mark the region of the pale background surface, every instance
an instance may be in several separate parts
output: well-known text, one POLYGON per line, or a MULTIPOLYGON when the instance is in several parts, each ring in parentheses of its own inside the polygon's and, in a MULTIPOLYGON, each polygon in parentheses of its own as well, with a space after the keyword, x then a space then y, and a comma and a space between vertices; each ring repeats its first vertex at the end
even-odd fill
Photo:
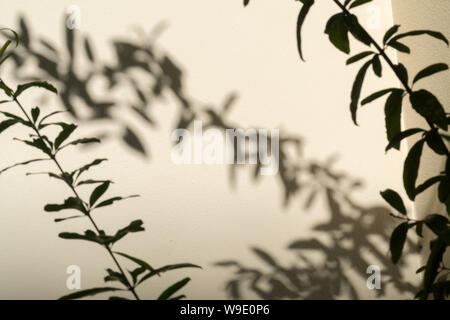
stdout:
MULTIPOLYGON (((305 137, 308 157, 323 160, 335 153, 340 155, 338 167, 365 181, 366 187, 356 194, 360 202, 367 204, 381 203, 378 192, 388 186, 401 191, 401 175, 403 154, 396 152, 385 155, 384 120, 382 101, 359 112, 359 128, 352 125, 348 109, 351 86, 358 67, 345 67, 346 56, 334 50, 323 32, 326 20, 336 9, 334 4, 323 1, 312 11, 305 29, 304 52, 308 63, 300 63, 295 44, 295 25, 299 5, 293 1, 282 4, 272 0, 256 1, 244 11, 242 1, 204 0, 152 0, 119 2, 69 1, 18 1, 0 5, 1 25, 15 26, 17 13, 24 12, 34 29, 58 42, 62 39, 61 20, 66 8, 71 4, 80 5, 82 17, 81 31, 89 33, 96 41, 98 53, 108 59, 108 38, 119 35, 130 35, 133 26, 140 26, 147 30, 163 19, 169 21, 169 28, 158 41, 186 68, 188 89, 194 96, 206 102, 219 103, 230 90, 239 90, 241 97, 231 117, 244 126, 279 127, 305 137)), ((300 235, 307 235, 310 225, 321 219, 322 210, 318 205, 308 214, 303 214, 296 203, 282 210, 282 197, 278 182, 269 176, 255 186, 244 172, 239 176, 237 190, 231 191, 225 166, 176 166, 171 163, 169 138, 174 124, 174 108, 167 104, 156 107, 159 129, 147 131, 153 157, 149 163, 131 154, 119 143, 111 142, 88 153, 78 153, 64 159, 68 167, 106 154, 111 160, 95 173, 109 177, 116 182, 111 192, 119 194, 140 193, 142 197, 115 206, 98 213, 97 220, 106 230, 115 230, 133 219, 142 218, 149 231, 128 237, 116 248, 146 259, 156 265, 188 261, 202 265, 203 271, 182 271, 169 274, 139 289, 143 297, 154 298, 166 286, 187 274, 194 279, 184 291, 190 299, 220 299, 226 297, 223 287, 230 271, 211 266, 213 262, 229 258, 258 263, 249 252, 248 247, 256 244, 278 254, 278 259, 292 259, 284 250, 286 243, 300 235)), ((39 177, 25 178, 22 168, 1 177, 2 190, 0 236, 0 298, 52 299, 67 293, 65 268, 72 264, 81 266, 83 289, 101 285, 105 267, 112 265, 103 250, 83 242, 59 240, 56 235, 62 231, 80 231, 90 227, 85 221, 73 221, 62 225, 52 223, 52 217, 40 210, 46 202, 58 202, 69 194, 58 183, 39 177)), ((18 130, 11 130, 2 140, 1 167, 26 158, 30 150, 9 140, 18 130)), ((376 1, 381 13, 380 28, 369 31, 380 40, 384 32, 392 23, 390 1, 376 1)), ((387 70, 382 82, 370 76, 366 83, 363 95, 398 83, 387 70)), ((374 292, 366 289, 364 279, 360 279, 360 294, 365 298, 374 298, 374 292)), ((361 8, 359 15, 363 24, 371 20, 371 12, 361 8)), ((401 294, 388 291, 388 298, 402 298, 401 294)))

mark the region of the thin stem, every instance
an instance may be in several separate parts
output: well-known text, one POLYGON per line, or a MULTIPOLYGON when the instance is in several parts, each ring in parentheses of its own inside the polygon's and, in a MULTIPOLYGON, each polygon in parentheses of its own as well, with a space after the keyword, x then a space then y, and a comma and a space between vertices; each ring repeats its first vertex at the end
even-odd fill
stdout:
MULTIPOLYGON (((407 81, 400 76, 393 62, 387 55, 385 51, 373 38, 361 25, 362 30, 367 36, 370 41, 374 46, 378 52, 388 64, 399 80, 402 84, 409 96, 413 92, 407 81)), ((347 15, 351 15, 348 9, 338 0, 333 0, 340 9, 347 15)), ((424 117, 427 123, 431 129, 437 131, 437 127, 428 119, 424 117)), ((442 141, 445 148, 446 157, 450 157, 450 153, 445 143, 442 141)))
MULTIPOLYGON (((65 179, 66 174, 58 160, 56 159, 56 155, 52 153, 49 154, 50 159, 54 162, 58 169, 61 173, 64 181, 69 187, 72 191, 74 195, 78 200, 82 204, 84 213, 89 219, 91 223, 100 236, 100 230, 97 225, 91 214, 91 209, 85 205, 85 203, 81 197, 76 190, 74 186, 65 179)), ((108 244, 104 244, 104 246, 122 275, 126 282, 127 289, 132 293, 136 300, 140 300, 140 299, 135 290, 128 279, 127 276, 108 244)), ((42 143, 46 144, 45 140, 42 136, 39 130, 36 126, 23 107, 16 97, 13 99, 27 119, 30 123, 32 128, 35 132, 42 143)))

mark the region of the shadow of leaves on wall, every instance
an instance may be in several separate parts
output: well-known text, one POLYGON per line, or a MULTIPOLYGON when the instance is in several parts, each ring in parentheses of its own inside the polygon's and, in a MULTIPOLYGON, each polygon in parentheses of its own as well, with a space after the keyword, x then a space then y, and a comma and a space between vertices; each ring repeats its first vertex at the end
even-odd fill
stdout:
MULTIPOLYGON (((58 88, 60 103, 76 121, 98 128, 102 128, 99 124, 113 124, 115 129, 107 128, 95 135, 103 140, 119 137, 122 142, 132 150, 143 156, 149 156, 148 143, 144 138, 146 132, 140 132, 138 127, 127 122, 128 115, 140 121, 148 128, 156 128, 157 124, 151 107, 157 103, 174 97, 178 108, 175 123, 175 129, 190 129, 195 120, 202 120, 205 128, 214 127, 222 130, 242 128, 243 127, 226 119, 238 99, 238 94, 233 92, 227 95, 222 103, 218 106, 200 103, 186 92, 183 68, 176 63, 165 50, 157 44, 156 39, 162 28, 162 24, 157 25, 149 35, 145 35, 141 32, 138 38, 131 37, 110 40, 115 61, 107 62, 97 55, 94 43, 89 36, 77 30, 69 30, 63 23, 64 37, 64 44, 57 45, 35 31, 23 16, 19 15, 17 29, 21 40, 21 45, 14 51, 12 56, 14 77, 19 81, 47 80, 58 88), (97 83, 107 83, 103 87, 97 83), (126 117, 120 111, 126 112, 126 117)), ((300 188, 298 177, 301 140, 298 136, 288 135, 280 132, 279 170, 276 176, 283 188, 284 202, 286 206, 300 188)), ((260 178, 262 159, 258 158, 257 165, 251 166, 253 179, 256 183, 260 178)), ((248 141, 236 138, 234 147, 250 157, 245 145, 248 141)), ((250 166, 230 165, 230 181, 235 184, 239 168, 250 166)), ((4 37, 10 37, 9 33, 4 33, 4 37)), ((258 131, 258 140, 262 138, 258 131)))
MULTIPOLYGON (((46 80, 58 87, 60 102, 75 120, 95 127, 103 123, 116 125, 113 131, 100 132, 99 137, 105 139, 118 137, 130 149, 143 156, 149 156, 148 143, 142 138, 146 135, 125 119, 119 111, 123 111, 149 128, 155 128, 157 124, 152 106, 173 97, 177 106, 176 129, 191 129, 194 120, 202 120, 206 128, 233 129, 242 128, 239 124, 227 119, 238 98, 237 93, 230 93, 219 106, 199 103, 186 92, 183 68, 176 63, 170 55, 156 43, 154 34, 110 40, 114 59, 111 63, 98 56, 94 43, 89 36, 62 26, 65 34, 64 44, 59 46, 37 34, 24 17, 19 17, 18 32, 23 42, 12 55, 14 76, 19 81, 46 80), (99 88, 98 82, 107 84, 99 88)), ((355 189, 361 186, 361 182, 332 169, 333 159, 323 164, 305 159, 302 154, 303 141, 300 137, 280 132, 279 170, 276 177, 281 186, 285 207, 294 201, 303 201, 304 210, 310 210, 318 202, 327 204, 329 221, 314 226, 317 237, 294 240, 288 247, 298 262, 291 266, 284 266, 270 253, 260 248, 251 249, 269 269, 248 268, 238 261, 222 261, 217 265, 235 268, 235 276, 227 282, 227 290, 231 297, 236 299, 245 298, 245 292, 251 291, 262 299, 331 299, 344 295, 355 299, 359 296, 351 271, 365 280, 367 265, 379 264, 382 269, 383 283, 390 283, 400 292, 415 292, 415 288, 403 279, 399 268, 393 266, 387 254, 391 225, 387 219, 388 209, 376 206, 366 207, 357 204, 350 196, 355 189)), ((258 158, 258 163, 252 166, 230 165, 230 180, 235 186, 240 168, 250 169, 255 183, 261 178, 262 159, 258 158)), ((235 143, 235 147, 250 156, 245 146, 246 140, 240 140, 244 144, 235 143)), ((382 296, 385 292, 384 286, 377 293, 382 296)))
MULTIPOLYGON (((94 44, 88 36, 75 29, 71 30, 63 26, 65 34, 64 45, 59 47, 44 37, 34 34, 26 19, 20 15, 18 31, 22 44, 15 50, 11 60, 14 61, 14 75, 19 81, 46 80, 57 86, 62 104, 78 122, 83 121, 92 124, 107 121, 118 125, 121 138, 127 146, 145 156, 149 154, 141 137, 130 124, 126 123, 123 116, 116 116, 118 109, 123 109, 150 127, 154 127, 156 123, 152 116, 151 107, 156 101, 164 99, 166 95, 172 95, 183 109, 191 109, 191 103, 184 91, 182 71, 167 53, 156 44, 156 31, 146 35, 141 34, 138 39, 131 37, 111 40, 115 61, 107 62, 97 56, 94 44), (102 82, 107 84, 102 88, 96 87, 96 93, 92 89, 94 85, 102 82)), ((110 137, 111 133, 99 134, 103 138, 110 137)), ((5 32, 6 37, 11 36, 5 32)))
MULTIPOLYGON (((362 206, 352 199, 351 194, 355 189, 361 187, 361 183, 342 173, 336 173, 328 164, 324 166, 314 162, 301 174, 310 180, 305 189, 304 210, 312 209, 317 203, 326 204, 327 212, 327 220, 314 226, 314 237, 296 239, 287 245, 289 252, 295 256, 295 263, 287 266, 277 260, 274 255, 261 248, 255 247, 250 248, 264 266, 259 268, 247 266, 237 260, 217 261, 216 266, 234 269, 234 275, 227 281, 226 288, 229 296, 234 299, 248 299, 250 293, 262 299, 329 299, 346 298, 357 299, 361 297, 361 287, 366 287, 366 279, 371 275, 366 273, 369 265, 378 265, 381 270, 381 289, 376 291, 377 296, 383 297, 389 285, 399 293, 410 293, 412 297, 418 288, 406 280, 401 271, 407 264, 402 262, 396 266, 392 264, 388 251, 389 240, 394 224, 392 220, 388 218, 389 210, 380 206, 362 206)), ((419 251, 413 240, 408 239, 408 247, 412 256, 417 255, 419 251)))

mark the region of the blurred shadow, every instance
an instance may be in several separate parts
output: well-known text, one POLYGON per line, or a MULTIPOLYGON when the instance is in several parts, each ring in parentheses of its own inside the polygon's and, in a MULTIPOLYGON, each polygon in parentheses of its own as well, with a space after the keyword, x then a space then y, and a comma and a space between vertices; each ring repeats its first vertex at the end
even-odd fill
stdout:
MULTIPOLYGON (((361 186, 361 182, 353 179, 344 173, 337 173, 330 168, 331 163, 323 165, 311 161, 309 166, 304 167, 301 173, 305 181, 304 200, 304 209, 307 210, 318 204, 325 204, 327 209, 326 221, 318 224, 312 229, 315 236, 293 240, 288 246, 289 251, 296 255, 296 262, 287 266, 277 261, 273 254, 264 249, 253 247, 252 251, 265 266, 260 268, 250 267, 236 260, 220 261, 215 266, 234 268, 234 275, 227 281, 226 290, 229 296, 234 299, 248 299, 250 293, 262 299, 331 299, 344 298, 357 299, 361 296, 358 292, 358 286, 365 288, 367 278, 371 275, 366 273, 368 266, 375 265, 380 266, 382 284, 380 290, 375 290, 378 297, 384 297, 388 286, 392 286, 399 293, 410 293, 413 297, 418 288, 405 280, 401 271, 407 264, 403 261, 393 265, 388 254, 388 243, 394 224, 389 217, 389 210, 380 206, 362 206, 350 197, 353 190, 361 186)), ((409 254, 414 255, 420 252, 410 238, 408 242, 409 254)))
MULTIPOLYGON (((148 154, 141 137, 126 121, 124 116, 118 115, 118 110, 124 110, 150 127, 154 127, 156 123, 151 114, 151 107, 156 101, 164 99, 166 95, 172 95, 183 109, 191 109, 191 103, 184 91, 182 70, 156 43, 156 38, 161 30, 161 23, 148 36, 142 32, 136 37, 110 40, 116 61, 107 63, 96 54, 94 44, 89 37, 76 30, 71 30, 62 25, 65 35, 63 47, 59 47, 44 37, 34 34, 24 17, 20 16, 18 31, 22 44, 15 50, 11 60, 14 61, 14 76, 20 81, 47 80, 58 88, 60 102, 78 122, 87 122, 93 124, 103 121, 116 124, 119 128, 121 138, 127 146, 144 156, 148 154), (92 89, 94 83, 107 83, 102 89, 97 84, 95 94, 92 89)), ((118 135, 105 132, 98 135, 104 138, 118 135)), ((10 37, 9 33, 4 33, 4 37, 10 37)))
MULTIPOLYGON (((236 129, 242 127, 225 119, 238 99, 237 93, 230 93, 220 106, 200 104, 186 93, 182 68, 155 42, 165 24, 159 24, 147 35, 140 31, 137 37, 110 40, 116 61, 106 62, 96 54, 94 42, 86 35, 79 31, 66 28, 65 19, 61 25, 64 31, 64 45, 58 46, 42 36, 34 34, 33 30, 23 16, 19 16, 17 31, 21 39, 21 45, 14 51, 12 56, 14 77, 20 82, 35 80, 47 80, 58 88, 60 102, 77 122, 82 122, 103 131, 95 135, 103 140, 119 137, 126 146, 143 156, 149 155, 148 143, 143 140, 144 133, 140 132, 138 126, 132 126, 127 120, 129 116, 137 119, 150 129, 158 126, 152 114, 152 107, 156 102, 166 100, 170 97, 174 97, 178 105, 175 129, 189 129, 195 120, 202 120, 205 127, 213 127, 221 129, 236 129), (115 129, 99 129, 99 124, 113 124, 115 129), (98 83, 107 83, 102 88, 98 83), (95 92, 91 89, 96 83, 95 92)), ((300 184, 297 180, 298 165, 297 160, 300 151, 301 139, 294 136, 286 136, 281 132, 280 141, 279 170, 276 176, 283 187, 286 206, 290 199, 300 188, 300 184)), ((261 162, 258 144, 258 160, 252 172, 255 183, 260 178, 261 162)), ((245 146, 248 141, 236 138, 234 146, 249 157, 249 153, 245 146)), ((230 178, 233 185, 236 181, 237 170, 243 165, 230 165, 230 178)), ((11 33, 3 32, 4 37, 11 37, 11 33)), ((258 139, 263 138, 258 132, 258 139)))

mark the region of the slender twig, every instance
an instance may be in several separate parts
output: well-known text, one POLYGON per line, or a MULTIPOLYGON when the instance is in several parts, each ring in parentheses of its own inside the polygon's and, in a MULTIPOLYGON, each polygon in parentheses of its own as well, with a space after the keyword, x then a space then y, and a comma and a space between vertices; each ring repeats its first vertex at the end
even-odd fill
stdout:
MULTIPOLYGON (((85 205, 86 202, 81 198, 73 184, 66 180, 66 173, 57 159, 54 153, 50 152, 49 157, 54 162, 58 169, 60 171, 64 181, 69 187, 73 193, 82 206, 84 214, 88 217, 91 223, 100 236, 100 230, 96 223, 91 214, 91 208, 85 205)), ((132 293, 136 300, 140 300, 140 299, 135 290, 128 279, 127 276, 108 244, 104 244, 104 246, 122 275, 126 283, 127 289, 132 293)), ((45 145, 47 145, 45 140, 42 136, 39 130, 17 98, 18 97, 14 97, 13 100, 18 106, 27 119, 30 123, 31 127, 37 135, 39 140, 45 145)))
MULTIPOLYGON (((363 26, 360 27, 365 31, 363 31, 379 53, 387 63, 400 81, 408 94, 409 96, 413 92, 406 79, 400 76, 393 62, 388 56, 385 51, 373 38, 364 28, 363 26)), ((340 9, 347 15, 351 15, 350 11, 338 0, 333 0, 340 9)), ((426 121, 432 130, 437 130, 437 128, 429 119, 425 118, 426 121)), ((445 152, 447 157, 450 157, 450 153, 446 145, 440 137, 445 147, 445 152)))

